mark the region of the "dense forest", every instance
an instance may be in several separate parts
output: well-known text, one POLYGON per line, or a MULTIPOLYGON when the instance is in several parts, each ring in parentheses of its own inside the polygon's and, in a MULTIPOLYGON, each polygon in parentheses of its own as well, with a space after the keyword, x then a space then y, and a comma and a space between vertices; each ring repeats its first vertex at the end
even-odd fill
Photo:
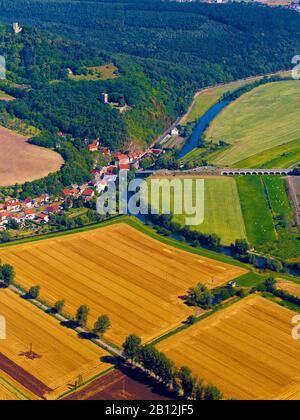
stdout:
MULTIPOLYGON (((14 102, 0 105, 0 113, 21 119, 41 130, 41 136, 32 142, 54 148, 57 144, 56 133, 60 131, 70 134, 68 145, 84 157, 84 140, 99 137, 103 143, 115 150, 123 149, 132 141, 136 144, 149 144, 186 109, 195 91, 201 87, 257 74, 263 74, 291 67, 291 58, 300 52, 300 14, 281 8, 272 9, 261 5, 239 3, 220 4, 181 3, 152 0, 101 0, 88 1, 80 0, 0 0, 0 54, 5 56, 7 63, 7 79, 24 86, 23 90, 1 81, 0 87, 17 98, 14 102), (74 80, 69 77, 70 71, 75 75, 84 75, 88 67, 99 66, 106 63, 114 63, 118 70, 118 77, 106 80, 74 80), (113 99, 122 97, 129 108, 128 112, 121 114, 117 109, 103 105, 100 100, 101 92, 107 92, 113 99), (17 20, 24 29, 20 34, 14 34, 10 25, 17 20)), ((65 180, 83 179, 91 163, 86 160, 70 172, 65 180)))
POLYGON ((43 27, 108 51, 146 59, 151 70, 157 71, 162 61, 161 74, 165 75, 166 63, 180 80, 192 80, 200 84, 213 83, 219 80, 236 78, 280 69, 289 67, 292 57, 299 52, 299 29, 300 15, 292 11, 278 8, 272 9, 261 5, 232 3, 228 4, 204 4, 194 3, 186 4, 153 0, 77 1, 55 0, 0 0, 0 16, 3 21, 19 20, 23 24, 38 23, 43 27))
POLYGON ((55 79, 66 80, 68 67, 78 75, 85 67, 112 61, 116 64, 122 77, 113 81, 62 86, 46 85, 33 94, 26 95, 16 112, 22 117, 28 118, 37 108, 50 110, 46 114, 41 111, 39 125, 54 126, 62 130, 66 129, 75 135, 96 135, 103 131, 104 141, 119 148, 125 137, 148 143, 173 119, 185 109, 192 94, 197 88, 252 75, 272 72, 290 67, 292 57, 300 52, 300 15, 292 11, 279 8, 273 9, 259 5, 232 3, 222 5, 193 3, 186 4, 153 0, 96 0, 92 1, 64 0, 0 0, 0 21, 8 23, 18 20, 25 29, 20 35, 23 50, 18 54, 20 46, 15 47, 15 41, 2 31, 0 48, 11 45, 5 49, 12 75, 21 82, 28 78, 31 85, 55 79), (121 93, 133 110, 120 118, 116 112, 109 117, 101 106, 94 113, 96 96, 104 90, 112 94, 121 93), (81 117, 72 121, 60 98, 64 97, 75 108, 80 95, 83 104, 73 113, 81 117), (65 36, 48 41, 38 35, 42 27, 54 34, 65 36), (102 119, 109 122, 105 133, 102 122, 95 124, 101 113, 106 117, 102 119), (85 126, 82 121, 91 114, 90 126, 85 126), (27 25, 36 27, 30 30, 27 25), (72 39, 78 42, 71 42, 66 39, 72 39))

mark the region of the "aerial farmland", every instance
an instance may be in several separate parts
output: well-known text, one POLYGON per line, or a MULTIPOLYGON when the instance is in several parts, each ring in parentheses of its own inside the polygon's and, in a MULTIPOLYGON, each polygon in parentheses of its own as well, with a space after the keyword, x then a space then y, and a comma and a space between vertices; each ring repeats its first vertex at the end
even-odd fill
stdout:
POLYGON ((0 186, 14 185, 17 183, 22 183, 43 177, 52 172, 59 170, 63 163, 62 157, 58 154, 50 150, 29 144, 27 139, 29 138, 10 130, 0 126, 1 146, 0 169, 0 186))
POLYGON ((85 381, 109 369, 110 365, 101 360, 108 354, 100 348, 91 343, 80 340, 72 330, 60 326, 58 322, 9 290, 1 290, 1 315, 6 317, 7 329, 7 339, 1 342, 0 369, 16 381, 21 383, 29 391, 40 398, 54 398, 67 391, 74 385, 78 377, 82 376, 85 381))
POLYGON ((251 296, 246 299, 237 303, 184 332, 168 339, 159 345, 159 348, 167 354, 179 365, 185 364, 192 369, 194 373, 207 381, 218 385, 227 398, 246 399, 275 399, 286 390, 290 397, 299 392, 300 385, 299 381, 300 369, 298 361, 300 356, 300 349, 292 338, 290 325, 293 313, 287 309, 283 308, 258 296, 251 296))
POLYGON ((116 224, 111 226, 91 231, 7 248, 0 250, 0 258, 5 262, 14 265, 17 275, 17 282, 27 290, 38 283, 41 287, 41 296, 50 306, 60 299, 65 300, 65 311, 72 317, 80 305, 86 304, 91 308, 89 326, 91 328, 99 315, 106 313, 111 319, 112 327, 107 336, 110 341, 121 345, 127 335, 132 333, 140 335, 145 342, 152 340, 175 327, 194 313, 194 309, 185 305, 183 297, 189 288, 200 282, 213 289, 248 272, 243 268, 227 264, 189 253, 154 240, 125 224, 116 224))
POLYGON ((300 4, 277 0, 255 1, 189 0, 1 0, 0 9, 0 401, 99 401, 96 416, 141 418, 147 415, 165 417, 201 417, 203 402, 235 400, 300 400, 300 54, 300 4))
POLYGON ((213 163, 222 166, 249 168, 254 167, 285 167, 285 159, 288 166, 295 165, 299 160, 299 140, 300 134, 298 122, 297 105, 299 101, 300 85, 296 80, 282 81, 261 86, 243 95, 226 107, 210 126, 206 133, 206 137, 216 143, 221 139, 232 146, 214 159, 213 163))

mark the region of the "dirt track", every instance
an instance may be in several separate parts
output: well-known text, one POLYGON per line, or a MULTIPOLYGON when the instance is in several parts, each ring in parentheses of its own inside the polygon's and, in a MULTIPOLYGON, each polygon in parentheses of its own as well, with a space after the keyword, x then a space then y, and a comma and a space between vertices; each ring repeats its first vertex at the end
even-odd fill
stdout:
POLYGON ((295 210, 295 215, 299 226, 300 224, 300 209, 299 205, 300 205, 299 201, 300 191, 300 177, 296 176, 289 176, 291 177, 287 177, 287 183, 289 196, 291 200, 293 203, 295 210))
POLYGON ((28 143, 27 138, 12 131, 0 126, 0 148, 1 152, 0 157, 0 186, 5 186, 17 184, 21 184, 27 181, 31 181, 42 178, 50 173, 58 171, 63 163, 62 157, 58 154, 48 149, 35 146, 28 143))

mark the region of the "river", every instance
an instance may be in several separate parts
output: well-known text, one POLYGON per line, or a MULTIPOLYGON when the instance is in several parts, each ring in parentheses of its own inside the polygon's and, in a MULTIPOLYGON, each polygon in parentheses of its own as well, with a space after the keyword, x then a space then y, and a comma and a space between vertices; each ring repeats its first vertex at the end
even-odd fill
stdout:
POLYGON ((178 159, 182 159, 184 157, 194 149, 198 147, 201 138, 207 127, 220 113, 229 103, 229 101, 220 101, 211 107, 200 119, 196 125, 191 136, 190 140, 186 143, 182 149, 179 154, 178 159))

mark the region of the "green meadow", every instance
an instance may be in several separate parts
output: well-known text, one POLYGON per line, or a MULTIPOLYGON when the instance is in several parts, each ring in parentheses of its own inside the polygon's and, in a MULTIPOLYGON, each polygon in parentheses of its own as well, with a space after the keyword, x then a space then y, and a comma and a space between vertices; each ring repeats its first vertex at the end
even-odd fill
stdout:
POLYGON ((300 256, 300 234, 299 229, 295 221, 293 209, 287 193, 287 186, 285 178, 274 176, 261 177, 251 176, 236 178, 247 235, 250 244, 255 247, 257 251, 267 254, 276 256, 286 260, 296 258, 300 256))
POLYGON ((276 244, 271 244, 270 247, 265 251, 275 254, 284 259, 292 259, 300 256, 300 233, 294 215, 294 210, 288 196, 286 180, 287 179, 273 176, 268 177, 264 177, 263 180, 265 187, 267 198, 271 208, 274 224, 277 232, 278 240, 276 244))
POLYGON ((241 205, 246 227, 247 236, 250 244, 255 247, 276 241, 277 239, 277 235, 273 221, 272 214, 268 205, 265 194, 263 181, 261 177, 251 176, 253 177, 240 177, 236 178, 241 205))
MULTIPOLYGON (((246 230, 242 214, 238 192, 235 180, 234 178, 228 178, 208 177, 204 179, 204 221, 201 225, 191 226, 191 228, 203 233, 211 234, 214 233, 220 237, 224 245, 229 245, 237 239, 242 239, 246 238, 246 230)), ((186 214, 174 215, 174 221, 184 226, 186 214)), ((171 190, 171 204, 180 199, 175 190, 171 190)), ((196 192, 196 188, 195 177, 194 180, 191 193, 195 204, 196 192)), ((161 209, 161 204, 151 202, 154 207, 161 209)), ((171 211, 174 212, 174 205, 171 205, 171 211)), ((184 179, 182 176, 178 179, 184 179)))
POLYGON ((248 80, 238 80, 227 84, 205 89, 199 92, 187 116, 184 117, 182 125, 189 123, 194 123, 198 121, 209 109, 219 101, 225 93, 233 91, 252 82, 248 80))
POLYGON ((298 146, 300 137, 300 114, 299 110, 300 96, 300 82, 292 80, 272 83, 261 86, 243 95, 227 107, 221 113, 213 122, 206 132, 206 139, 218 143, 221 139, 232 146, 214 159, 213 163, 222 166, 246 166, 251 167, 268 166, 281 166, 285 167, 293 165, 298 161, 300 151, 298 146))
POLYGON ((281 146, 275 147, 266 151, 260 153, 244 160, 240 161, 233 165, 234 167, 239 168, 254 168, 256 167, 270 169, 278 169, 280 168, 285 169, 290 168, 296 165, 300 160, 300 138, 296 140, 288 143, 281 146))

